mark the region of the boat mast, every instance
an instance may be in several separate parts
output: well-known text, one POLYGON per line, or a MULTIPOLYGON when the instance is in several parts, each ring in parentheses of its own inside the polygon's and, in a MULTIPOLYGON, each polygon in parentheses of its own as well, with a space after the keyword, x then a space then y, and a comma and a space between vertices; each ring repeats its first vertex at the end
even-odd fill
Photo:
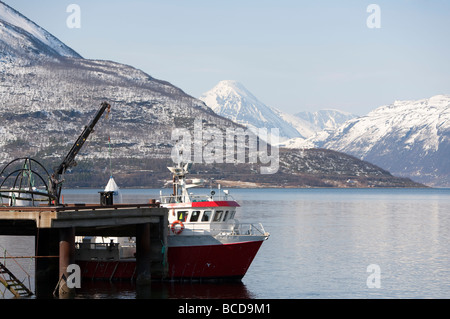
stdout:
POLYGON ((186 176, 189 172, 189 170, 193 163, 188 163, 183 165, 180 163, 175 167, 167 167, 172 172, 173 176, 173 194, 175 201, 186 202, 190 202, 191 200, 188 193, 186 185, 186 176))

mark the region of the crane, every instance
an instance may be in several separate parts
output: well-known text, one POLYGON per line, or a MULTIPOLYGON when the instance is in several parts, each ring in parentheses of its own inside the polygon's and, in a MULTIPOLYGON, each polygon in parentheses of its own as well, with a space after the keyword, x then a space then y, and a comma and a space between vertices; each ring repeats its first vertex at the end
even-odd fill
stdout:
POLYGON ((92 133, 95 126, 105 111, 106 110, 110 112, 111 105, 104 101, 101 105, 94 118, 84 129, 64 159, 59 166, 55 168, 50 178, 48 190, 49 194, 55 198, 55 205, 58 206, 60 198, 63 179, 61 178, 68 169, 72 167, 77 165, 75 158, 81 149, 83 145, 91 133, 92 133))

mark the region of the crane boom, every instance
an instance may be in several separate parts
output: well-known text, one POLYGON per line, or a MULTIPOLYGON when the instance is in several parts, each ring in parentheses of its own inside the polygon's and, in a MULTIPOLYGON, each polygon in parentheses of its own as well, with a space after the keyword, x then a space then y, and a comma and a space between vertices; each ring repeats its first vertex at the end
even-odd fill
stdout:
POLYGON ((65 173, 67 169, 76 165, 75 158, 78 153, 89 136, 92 133, 95 126, 105 111, 106 110, 110 111, 111 106, 107 102, 103 102, 100 107, 95 116, 88 126, 86 126, 62 162, 54 171, 51 177, 51 180, 49 184, 50 187, 49 192, 53 194, 57 199, 58 203, 54 203, 58 206, 61 190, 61 185, 62 181, 59 180, 61 175, 65 173))
POLYGON ((107 102, 103 102, 94 119, 90 123, 84 130, 78 138, 68 153, 63 161, 55 171, 55 173, 59 175, 64 174, 67 169, 71 167, 76 165, 74 160, 76 156, 91 133, 92 133, 93 129, 107 108, 109 112, 111 106, 107 102))

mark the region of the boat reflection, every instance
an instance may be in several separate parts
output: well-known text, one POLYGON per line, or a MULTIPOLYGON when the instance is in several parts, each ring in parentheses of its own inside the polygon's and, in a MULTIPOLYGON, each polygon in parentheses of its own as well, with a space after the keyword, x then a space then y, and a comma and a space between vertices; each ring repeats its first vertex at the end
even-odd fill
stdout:
POLYGON ((251 299, 255 297, 252 294, 242 282, 232 282, 228 283, 224 282, 212 283, 180 282, 153 282, 149 285, 140 286, 128 281, 119 281, 115 282, 105 281, 94 281, 86 280, 82 282, 81 288, 77 290, 76 298, 83 299, 87 298, 92 299, 251 299))

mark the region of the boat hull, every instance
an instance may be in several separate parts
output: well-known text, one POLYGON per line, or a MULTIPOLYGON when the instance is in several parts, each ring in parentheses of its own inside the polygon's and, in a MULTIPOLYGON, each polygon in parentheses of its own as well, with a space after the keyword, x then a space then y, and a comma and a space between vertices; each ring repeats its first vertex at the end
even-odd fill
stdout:
POLYGON ((192 280, 199 279, 220 279, 239 280, 245 275, 261 245, 263 241, 253 241, 247 242, 230 243, 215 245, 189 246, 177 246, 169 248, 168 259, 169 266, 168 277, 171 279, 188 279, 192 280))
MULTIPOLYGON (((181 280, 222 280, 226 281, 241 280, 246 273, 258 251, 264 239, 239 242, 228 240, 224 242, 210 239, 203 242, 199 245, 177 245, 176 239, 167 251, 168 270, 165 278, 163 278, 152 275, 152 279, 181 280)), ((80 267, 83 278, 88 279, 119 280, 124 280, 128 279, 132 280, 136 278, 136 261, 133 259, 115 260, 102 260, 76 261, 80 267)))

